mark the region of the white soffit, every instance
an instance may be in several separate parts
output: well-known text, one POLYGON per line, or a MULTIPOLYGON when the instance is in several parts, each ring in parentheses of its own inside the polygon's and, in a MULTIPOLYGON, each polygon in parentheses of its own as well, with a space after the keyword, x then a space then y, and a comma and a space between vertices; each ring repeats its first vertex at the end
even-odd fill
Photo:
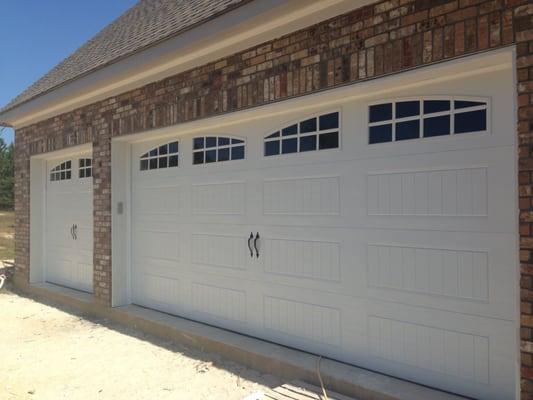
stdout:
POLYGON ((19 128, 127 91, 235 53, 336 16, 374 2, 374 0, 322 0, 318 1, 300 0, 263 0, 248 3, 199 26, 107 66, 94 71, 3 113, 1 120, 19 128))

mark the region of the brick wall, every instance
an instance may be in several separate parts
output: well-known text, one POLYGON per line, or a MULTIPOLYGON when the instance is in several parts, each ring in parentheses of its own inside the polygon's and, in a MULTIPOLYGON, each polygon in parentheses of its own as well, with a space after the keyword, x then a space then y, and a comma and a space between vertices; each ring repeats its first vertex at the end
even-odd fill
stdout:
POLYGON ((527 0, 390 0, 370 5, 217 61, 123 94, 17 130, 16 135, 16 260, 19 278, 27 280, 29 263, 29 156, 88 142, 93 142, 94 173, 94 265, 95 299, 105 304, 110 304, 111 276, 111 199, 110 138, 260 105, 329 88, 516 43, 518 85, 517 90, 519 147, 521 299, 521 331, 522 399, 533 399, 533 74, 533 4, 527 0))

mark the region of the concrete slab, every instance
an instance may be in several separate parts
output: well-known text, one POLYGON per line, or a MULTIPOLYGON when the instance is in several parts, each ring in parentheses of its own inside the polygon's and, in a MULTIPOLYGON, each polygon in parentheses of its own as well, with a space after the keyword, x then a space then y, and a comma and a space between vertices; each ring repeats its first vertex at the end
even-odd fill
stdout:
MULTIPOLYGON (((16 289, 33 297, 55 301, 62 305, 74 307, 90 315, 101 318, 108 318, 118 323, 138 329, 150 334, 208 351, 218 353, 226 358, 262 372, 272 374, 290 380, 300 380, 316 385, 320 385, 317 374, 318 356, 276 344, 239 334, 215 327, 133 305, 111 308, 95 302, 93 297, 89 294, 51 284, 23 285, 17 284, 16 289)), ((323 358, 320 363, 321 376, 327 389, 362 400, 460 400, 465 398, 329 359, 323 358)))

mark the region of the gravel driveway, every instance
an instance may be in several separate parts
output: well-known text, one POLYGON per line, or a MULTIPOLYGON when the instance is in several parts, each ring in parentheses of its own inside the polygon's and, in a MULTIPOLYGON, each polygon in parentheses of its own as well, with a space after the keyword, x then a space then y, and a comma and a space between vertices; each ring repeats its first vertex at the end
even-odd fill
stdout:
POLYGON ((122 327, 105 320, 88 320, 71 310, 57 308, 3 290, 0 294, 0 349, 0 399, 195 399, 242 399, 280 384, 277 378, 254 371, 235 363, 224 360, 216 355, 185 347, 122 327))

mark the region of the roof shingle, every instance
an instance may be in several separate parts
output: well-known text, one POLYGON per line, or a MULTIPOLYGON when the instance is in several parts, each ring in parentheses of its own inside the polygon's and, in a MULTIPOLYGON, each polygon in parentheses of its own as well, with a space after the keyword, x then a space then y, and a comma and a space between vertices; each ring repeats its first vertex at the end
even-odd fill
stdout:
POLYGON ((117 61, 142 49, 178 34, 209 19, 235 8, 250 0, 141 0, 83 45, 5 106, 0 112, 9 110, 39 95, 47 92, 69 81, 73 80, 99 68, 117 61))

